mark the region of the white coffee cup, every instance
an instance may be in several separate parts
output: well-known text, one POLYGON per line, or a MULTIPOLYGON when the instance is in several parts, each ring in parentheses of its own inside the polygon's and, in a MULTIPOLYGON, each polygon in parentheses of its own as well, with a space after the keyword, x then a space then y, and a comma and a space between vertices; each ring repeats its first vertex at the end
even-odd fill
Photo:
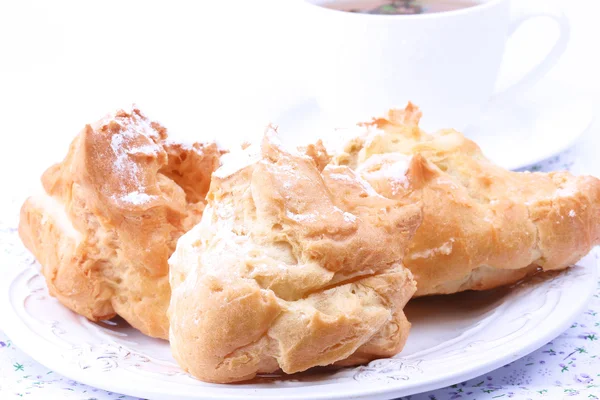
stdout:
POLYGON ((403 106, 410 100, 417 104, 425 111, 427 125, 434 128, 449 127, 460 129, 466 126, 494 96, 511 96, 536 82, 554 65, 566 48, 570 32, 567 18, 559 11, 533 11, 522 7, 531 0, 521 0, 517 12, 511 13, 509 0, 482 0, 481 4, 453 11, 414 15, 380 15, 353 13, 325 8, 325 4, 334 0, 291 0, 295 7, 295 21, 305 27, 302 53, 307 61, 304 74, 306 81, 322 109, 330 118, 341 123, 359 120, 380 114, 390 107, 403 106), (560 29, 560 34, 550 53, 515 84, 501 93, 494 93, 507 40, 523 22, 537 16, 547 16, 555 20, 560 29))

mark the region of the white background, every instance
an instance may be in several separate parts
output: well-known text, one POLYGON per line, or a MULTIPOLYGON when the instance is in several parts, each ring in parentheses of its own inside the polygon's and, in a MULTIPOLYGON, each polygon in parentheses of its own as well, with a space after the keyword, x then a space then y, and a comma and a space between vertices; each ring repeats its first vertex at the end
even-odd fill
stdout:
MULTIPOLYGON (((302 35, 311 25, 305 21, 294 21, 287 11, 290 0, 232 1, 108 1, 99 2, 37 1, 0 1, 0 130, 3 141, 0 151, 3 178, 22 184, 34 180, 49 163, 64 156, 69 142, 84 125, 119 107, 135 101, 152 118, 163 122, 176 136, 198 139, 251 134, 243 131, 256 131, 302 94, 301 71, 304 60, 302 56, 302 35)), ((573 89, 590 94, 600 110, 600 2, 593 0, 560 1, 572 22, 572 40, 564 57, 549 75, 549 79, 559 80, 573 89)), ((541 19, 525 26, 508 45, 509 60, 519 59, 521 65, 533 64, 543 56, 558 32, 552 22, 541 19)), ((521 73, 507 64, 499 81, 507 82, 521 73)), ((582 157, 595 158, 594 146, 585 145, 582 157)), ((599 130, 597 123, 586 136, 595 136, 599 130)), ((536 0, 514 0, 515 7, 536 0)), ((599 164, 590 166, 596 173, 600 172, 599 164)))

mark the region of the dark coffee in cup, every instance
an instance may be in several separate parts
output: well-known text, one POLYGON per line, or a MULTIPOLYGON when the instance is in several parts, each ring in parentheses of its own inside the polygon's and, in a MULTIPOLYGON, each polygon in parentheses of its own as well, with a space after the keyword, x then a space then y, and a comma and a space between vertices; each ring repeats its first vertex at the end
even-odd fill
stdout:
POLYGON ((483 0, 336 0, 323 1, 320 5, 332 9, 349 12, 360 13, 388 15, 409 15, 444 12, 457 10, 474 6, 481 4, 483 0))

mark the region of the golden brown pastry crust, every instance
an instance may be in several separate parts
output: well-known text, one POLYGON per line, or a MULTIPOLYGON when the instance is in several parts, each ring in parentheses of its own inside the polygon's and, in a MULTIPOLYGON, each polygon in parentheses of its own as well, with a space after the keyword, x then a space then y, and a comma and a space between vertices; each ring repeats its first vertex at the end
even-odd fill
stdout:
POLYGON ((516 282, 539 268, 546 270, 563 269, 575 263, 600 242, 600 180, 588 176, 576 177, 566 172, 538 173, 520 173, 507 171, 495 165, 485 158, 476 144, 454 130, 442 130, 433 135, 426 134, 417 126, 422 113, 410 103, 405 110, 391 110, 387 116, 362 125, 365 133, 349 142, 332 160, 333 165, 348 165, 372 185, 378 193, 388 198, 419 201, 423 203, 423 222, 415 235, 403 262, 413 273, 418 283, 417 295, 452 293, 469 289, 482 290, 516 282))
POLYGON ((223 160, 223 165, 213 176, 207 207, 200 223, 178 241, 177 248, 170 260, 173 293, 169 310, 171 346, 174 356, 183 368, 199 379, 212 382, 232 382, 250 379, 258 373, 269 373, 279 369, 291 373, 338 362, 350 365, 397 354, 404 345, 410 325, 401 310, 416 289, 411 274, 400 264, 404 250, 400 244, 409 242, 421 219, 420 205, 407 204, 379 196, 347 167, 331 166, 319 171, 323 158, 319 146, 307 149, 307 155, 288 153, 276 144, 273 132, 265 137, 260 149, 248 148, 244 154, 231 156, 243 165, 231 167, 230 160, 223 160))
POLYGON ((167 131, 157 123, 149 121, 136 107, 129 112, 120 111, 84 128, 72 143, 65 159, 47 170, 42 177, 44 193, 27 199, 21 210, 19 233, 24 243, 39 261, 51 294, 70 309, 94 321, 112 318, 118 314, 143 333, 160 338, 168 338, 168 321, 166 313, 170 296, 167 261, 175 247, 176 240, 200 220, 212 171, 218 167, 221 152, 215 144, 195 144, 188 146, 167 141, 167 131))

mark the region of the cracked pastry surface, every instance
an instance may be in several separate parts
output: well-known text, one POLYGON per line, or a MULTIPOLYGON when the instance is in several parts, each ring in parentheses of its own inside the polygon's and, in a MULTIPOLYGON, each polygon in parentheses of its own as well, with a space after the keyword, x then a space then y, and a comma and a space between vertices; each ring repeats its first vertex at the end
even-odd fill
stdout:
POLYGON ((176 250, 170 259, 170 278, 173 291, 169 312, 172 353, 184 369, 201 380, 222 383, 251 379, 257 374, 282 370, 286 373, 298 372, 313 367, 333 364, 350 365, 397 354, 404 345, 410 325, 403 314, 403 307, 416 289, 411 273, 401 265, 404 250, 401 243, 408 243, 421 221, 420 205, 385 198, 376 194, 372 187, 346 166, 324 166, 324 151, 311 145, 304 154, 286 152, 278 145, 274 132, 269 132, 260 146, 251 146, 239 154, 230 153, 213 176, 204 214, 200 223, 179 239, 176 250))
POLYGON ((46 170, 42 177, 43 192, 26 200, 21 209, 19 233, 23 242, 39 261, 51 295, 72 310, 93 321, 109 319, 118 314, 145 334, 164 339, 168 338, 168 319, 166 313, 170 297, 167 260, 175 248, 176 240, 199 221, 203 210, 212 172, 218 167, 221 152, 214 143, 185 145, 168 141, 166 129, 148 119, 135 107, 128 111, 118 111, 83 129, 71 144, 66 159, 46 170))
POLYGON ((418 284, 417 295, 444 294, 468 290, 483 290, 516 282, 539 269, 548 270, 563 269, 575 263, 600 242, 600 180, 589 176, 574 176, 566 172, 538 173, 521 173, 508 171, 495 165, 486 159, 477 145, 454 130, 443 130, 431 135, 417 127, 422 113, 410 103, 404 110, 390 110, 386 117, 359 126, 361 133, 347 143, 343 149, 333 156, 331 164, 349 166, 385 198, 420 201, 423 205, 423 221, 407 250, 404 263, 413 273, 418 284))

